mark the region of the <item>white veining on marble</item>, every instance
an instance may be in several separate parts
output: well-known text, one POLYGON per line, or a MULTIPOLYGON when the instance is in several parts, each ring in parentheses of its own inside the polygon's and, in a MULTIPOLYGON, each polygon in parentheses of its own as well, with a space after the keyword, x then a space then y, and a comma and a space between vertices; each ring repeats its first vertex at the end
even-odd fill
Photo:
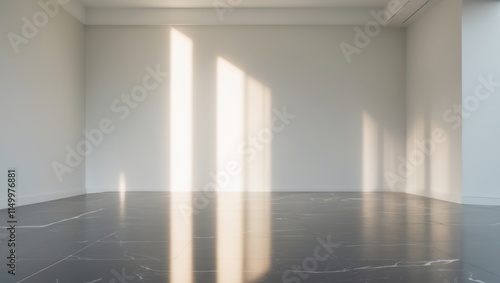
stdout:
POLYGON ((147 267, 149 266, 140 265, 141 268, 147 271, 150 271, 160 273, 167 273, 170 271, 166 270, 157 270, 147 267))
POLYGON ((357 247, 390 247, 409 246, 428 247, 433 247, 433 246, 429 244, 419 243, 402 243, 388 244, 381 243, 377 244, 358 244, 344 245, 341 247, 348 247, 346 248, 357 247))
POLYGON ((158 261, 162 261, 160 259, 144 255, 137 254, 135 253, 129 252, 129 248, 126 247, 124 242, 117 236, 119 235, 115 235, 115 236, 118 240, 119 245, 124 249, 124 256, 129 258, 133 260, 139 260, 150 259, 158 261), (141 257, 143 258, 137 258, 133 256, 141 257))
POLYGON ((326 198, 314 198, 310 197, 309 200, 313 201, 318 200, 328 202, 333 201, 339 198, 334 197, 326 198))
MULTIPOLYGON (((91 214, 104 210, 104 208, 103 208, 101 209, 100 209, 84 213, 74 217, 68 218, 54 222, 44 225, 23 226, 17 226, 17 228, 44 228, 48 227, 65 222, 76 219, 80 218, 83 216, 91 214)), ((0 226, 0 228, 9 228, 7 227, 6 227, 0 226)))
POLYGON ((100 278, 90 281, 84 283, 91 283, 98 282, 103 280, 103 278, 100 278))
POLYGON ((77 251, 58 261, 46 267, 19 281, 16 282, 19 283, 24 281, 56 265, 74 256, 78 253, 101 241, 116 234, 116 232, 113 233, 102 238, 98 240, 97 240, 90 244, 77 251))
POLYGON ((468 280, 472 282, 485 283, 487 282, 485 282, 480 280, 474 279, 473 280, 473 275, 475 275, 471 272, 469 277, 468 280))
POLYGON ((293 196, 294 195, 288 195, 290 196, 286 196, 275 198, 277 199, 272 199, 272 201, 277 201, 289 198, 293 196))
MULTIPOLYGON (((459 261, 459 259, 450 259, 448 260, 441 260, 421 262, 398 262, 392 265, 376 266, 369 266, 350 268, 345 268, 340 270, 330 271, 306 271, 300 270, 301 273, 321 274, 338 273, 342 273, 355 271, 368 270, 386 269, 397 268, 418 267, 422 267, 443 264, 450 264, 459 261)), ((293 270, 290 271, 294 272, 293 270)))

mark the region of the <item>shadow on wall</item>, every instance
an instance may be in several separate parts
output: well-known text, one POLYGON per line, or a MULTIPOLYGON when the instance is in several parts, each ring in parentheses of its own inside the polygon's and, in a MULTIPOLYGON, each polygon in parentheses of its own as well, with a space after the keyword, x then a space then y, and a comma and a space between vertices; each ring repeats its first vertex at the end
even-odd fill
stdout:
POLYGON ((362 191, 368 192, 373 191, 393 191, 400 192, 405 185, 405 176, 399 176, 398 182, 393 183, 388 174, 392 174, 397 172, 398 149, 400 145, 398 140, 390 130, 366 111, 364 111, 362 122, 362 143, 362 191))
POLYGON ((408 130, 408 143, 406 164, 405 171, 407 175, 407 193, 426 196, 456 202, 460 202, 460 194, 456 191, 457 187, 453 185, 456 181, 452 180, 451 163, 454 157, 450 153, 452 149, 452 143, 457 141, 451 141, 450 130, 442 127, 429 117, 419 116, 413 123, 408 130))

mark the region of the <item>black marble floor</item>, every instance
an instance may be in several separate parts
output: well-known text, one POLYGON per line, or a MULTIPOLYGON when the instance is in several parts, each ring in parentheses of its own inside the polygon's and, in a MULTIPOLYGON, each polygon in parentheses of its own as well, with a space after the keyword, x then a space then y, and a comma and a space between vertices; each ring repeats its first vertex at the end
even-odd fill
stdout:
MULTIPOLYGON (((500 282, 500 207, 465 206, 402 194, 386 193, 225 193, 220 195, 152 193, 104 193, 77 197, 18 208, 17 255, 16 275, 10 275, 6 264, 8 231, 3 227, 0 231, 0 282, 68 283, 81 282, 118 283, 134 282, 211 283, 247 283, 254 282, 291 283, 314 282, 417 282, 421 283, 500 282)), ((6 225, 6 210, 0 210, 0 226, 6 225)))

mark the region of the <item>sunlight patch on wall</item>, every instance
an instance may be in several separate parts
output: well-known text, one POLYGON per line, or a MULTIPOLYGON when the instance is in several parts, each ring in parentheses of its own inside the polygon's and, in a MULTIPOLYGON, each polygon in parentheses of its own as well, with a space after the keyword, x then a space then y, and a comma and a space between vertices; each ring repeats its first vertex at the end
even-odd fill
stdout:
POLYGON ((271 262, 270 258, 271 250, 271 210, 270 206, 271 200, 270 192, 271 182, 271 152, 273 133, 271 129, 271 94, 270 89, 252 77, 247 77, 246 84, 246 109, 245 113, 246 121, 245 139, 249 147, 253 148, 252 155, 247 155, 245 161, 245 187, 247 191, 260 192, 254 195, 249 195, 245 203, 246 223, 245 230, 251 232, 246 239, 245 248, 245 260, 244 267, 246 271, 245 282, 257 282, 271 267, 271 262))
POLYGON ((269 88, 234 65, 223 58, 219 58, 217 62, 217 168, 218 172, 225 172, 229 164, 238 165, 240 173, 233 175, 228 179, 223 177, 231 174, 219 174, 218 182, 219 192, 217 202, 217 283, 227 283, 258 282, 269 270, 271 266, 270 256, 271 252, 271 199, 270 195, 271 185, 271 151, 273 134, 271 128, 271 92, 269 88), (245 194, 250 191, 258 194, 245 194))
POLYGON ((170 188, 172 192, 170 196, 170 225, 169 229, 170 239, 170 283, 193 283, 193 227, 192 194, 192 154, 193 148, 192 135, 193 121, 192 100, 193 76, 192 72, 193 58, 193 48, 191 39, 174 28, 170 28, 170 35, 171 44, 170 49, 170 72, 171 78, 170 89, 170 188), (181 203, 184 209, 178 208, 181 203))
POLYGON ((362 155, 363 165, 362 163, 363 179, 362 181, 363 191, 373 191, 379 189, 379 169, 380 171, 379 162, 379 130, 378 125, 376 121, 369 113, 363 112, 363 138, 362 145, 363 143, 362 155))
POLYGON ((192 75, 193 53, 192 40, 172 27, 171 32, 171 42, 170 73, 171 77, 170 84, 170 140, 171 144, 170 155, 170 187, 172 191, 192 191, 192 148, 193 144, 192 137, 192 123, 193 118, 192 103, 193 73, 192 75))
POLYGON ((243 235, 244 214, 243 190, 243 174, 229 174, 226 168, 238 166, 241 171, 243 164, 243 157, 236 152, 239 145, 243 140, 244 126, 244 75, 243 71, 222 58, 218 58, 217 63, 217 131, 217 171, 218 176, 217 181, 219 191, 217 202, 217 283, 243 283, 243 260, 244 256, 243 235))
MULTIPOLYGON (((440 194, 450 196, 455 195, 453 191, 450 187, 450 140, 448 139, 442 143, 438 143, 433 141, 434 147, 433 153, 431 153, 430 160, 430 165, 429 172, 431 172, 430 189, 432 192, 436 192, 440 194)), ((433 123, 431 127, 429 135, 426 139, 431 140, 433 135, 432 131, 439 128, 438 126, 433 123)))

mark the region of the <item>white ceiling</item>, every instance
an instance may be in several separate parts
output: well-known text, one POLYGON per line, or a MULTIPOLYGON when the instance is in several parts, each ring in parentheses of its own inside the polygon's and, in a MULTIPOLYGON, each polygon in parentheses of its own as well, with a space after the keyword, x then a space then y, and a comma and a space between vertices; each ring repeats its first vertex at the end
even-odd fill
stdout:
MULTIPOLYGON (((74 0, 63 6, 66 10, 83 23, 89 25, 364 25, 375 20, 373 12, 377 12, 387 7, 390 0, 74 0), (229 5, 216 7, 214 3, 229 5)), ((390 21, 390 26, 407 26, 419 16, 440 0, 399 0, 402 7, 390 21)))
POLYGON ((214 2, 219 1, 222 3, 234 3, 234 7, 259 8, 319 8, 323 7, 336 8, 366 8, 385 7, 389 0, 79 0, 85 7, 100 8, 108 7, 119 8, 210 8, 214 7, 214 2))

